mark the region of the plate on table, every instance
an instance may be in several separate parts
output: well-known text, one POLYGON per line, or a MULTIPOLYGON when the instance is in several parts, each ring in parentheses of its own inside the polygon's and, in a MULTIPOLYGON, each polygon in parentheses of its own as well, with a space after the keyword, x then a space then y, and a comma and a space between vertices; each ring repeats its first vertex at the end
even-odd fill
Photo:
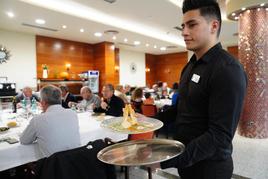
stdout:
POLYGON ((145 140, 136 140, 119 143, 109 146, 103 149, 98 153, 97 158, 102 162, 114 165, 125 166, 139 166, 152 164, 165 161, 173 158, 179 155, 184 151, 185 147, 181 142, 175 140, 161 139, 149 139, 145 140))
POLYGON ((95 113, 95 112, 90 115, 92 116, 105 116, 105 113, 95 113))
POLYGON ((128 128, 124 128, 122 127, 123 117, 113 117, 115 118, 106 119, 101 122, 101 126, 105 128, 107 128, 117 132, 128 134, 138 134, 155 131, 163 126, 163 123, 160 121, 156 119, 147 117, 137 118, 137 124, 132 126, 128 128))

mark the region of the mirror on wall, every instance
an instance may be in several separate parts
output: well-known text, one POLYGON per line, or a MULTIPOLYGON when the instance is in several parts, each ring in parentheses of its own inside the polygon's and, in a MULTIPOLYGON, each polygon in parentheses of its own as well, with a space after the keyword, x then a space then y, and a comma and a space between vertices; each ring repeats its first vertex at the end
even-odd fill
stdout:
POLYGON ((0 45, 0 64, 7 61, 8 59, 9 61, 10 55, 11 57, 10 53, 4 46, 0 45))

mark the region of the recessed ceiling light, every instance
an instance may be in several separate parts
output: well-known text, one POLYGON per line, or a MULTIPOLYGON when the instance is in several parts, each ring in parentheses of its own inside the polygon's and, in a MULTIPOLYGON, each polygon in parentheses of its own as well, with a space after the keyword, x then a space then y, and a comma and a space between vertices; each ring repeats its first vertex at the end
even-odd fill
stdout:
POLYGON ((268 11, 268 8, 266 8, 266 11, 268 11))
POLYGON ((45 20, 41 19, 37 19, 34 21, 38 24, 45 24, 45 20))
POLYGON ((6 15, 7 13, 8 17, 13 18, 14 17, 14 13, 12 12, 7 12, 6 15))
POLYGON ((94 36, 99 37, 103 36, 102 35, 102 33, 100 32, 96 32, 95 31, 94 36))
POLYGON ((116 36, 113 36, 112 39, 115 40, 116 40, 116 36))
POLYGON ((166 47, 161 47, 160 49, 161 51, 165 51, 166 49, 166 47))
POLYGON ((63 25, 62 28, 65 29, 68 27, 65 25, 63 25))
POLYGON ((232 16, 235 16, 237 14, 233 13, 232 12, 232 16))
POLYGON ((260 11, 260 8, 258 8, 257 11, 260 11))
POLYGON ((84 29, 82 28, 81 27, 80 32, 84 32, 84 29))
POLYGON ((238 20, 239 18, 240 17, 235 17, 235 20, 238 20))
POLYGON ((126 38, 125 37, 124 42, 127 42, 129 40, 126 38))
POLYGON ((240 9, 243 11, 247 9, 244 7, 240 9))
POLYGON ((147 42, 146 47, 149 47, 149 44, 147 42))
POLYGON ((156 44, 155 46, 154 44, 154 48, 157 48, 156 44))
POLYGON ((260 6, 262 7, 266 4, 264 3, 260 4, 260 6))
POLYGON ((140 45, 141 42, 139 41, 134 41, 134 45, 140 45))

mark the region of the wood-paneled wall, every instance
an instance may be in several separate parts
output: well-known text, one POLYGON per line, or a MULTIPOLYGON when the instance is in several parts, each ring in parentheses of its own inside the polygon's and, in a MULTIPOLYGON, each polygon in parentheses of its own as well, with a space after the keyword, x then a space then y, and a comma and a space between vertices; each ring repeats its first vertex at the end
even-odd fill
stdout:
POLYGON ((152 87, 152 86, 156 81, 157 80, 156 77, 157 70, 156 69, 156 60, 157 56, 155 55, 150 54, 146 54, 145 57, 145 63, 146 61, 145 65, 146 69, 148 69, 151 71, 146 71, 146 86, 151 87, 152 87))
POLYGON ((188 55, 186 51, 181 53, 177 53, 161 55, 156 55, 146 54, 146 68, 150 68, 150 72, 146 72, 146 85, 151 87, 152 85, 158 81, 167 82, 170 88, 171 86, 172 88, 172 84, 179 81, 181 72, 183 68, 186 64, 188 55))
MULTIPOLYGON (((116 48, 115 51, 115 67, 119 67, 118 68, 120 67, 120 59, 119 55, 120 51, 119 48, 116 48)), ((120 83, 119 80, 119 73, 120 69, 116 69, 115 70, 114 84, 116 85, 120 83)))
POLYGON ((238 59, 239 57, 238 50, 238 46, 229 46, 231 47, 227 47, 227 51, 231 54, 238 59))
POLYGON ((79 80, 78 74, 84 71, 91 70, 100 70, 100 83, 99 90, 106 83, 119 84, 119 71, 115 71, 115 65, 119 66, 119 49, 113 49, 112 47, 113 43, 105 42, 93 45, 85 43, 77 42, 66 40, 47 37, 41 36, 36 36, 36 45, 37 67, 37 78, 42 78, 42 65, 47 64, 49 71, 48 76, 48 80, 56 80, 60 79, 79 80), (68 72, 67 69, 66 64, 71 64, 70 70, 68 72))
POLYGON ((72 79, 80 79, 78 75, 80 73, 94 68, 93 46, 90 44, 83 43, 65 40, 46 37, 40 36, 36 36, 36 45, 37 67, 37 78, 42 78, 42 65, 46 64, 49 70, 48 77, 50 79, 58 79, 62 78, 67 75, 69 75, 65 78, 72 79), (66 64, 72 64, 69 71, 67 74, 67 69, 66 64))
POLYGON ((99 70, 100 72, 100 91, 102 87, 102 86, 107 83, 110 83, 114 85, 118 83, 116 82, 120 80, 115 78, 117 78, 115 74, 115 51, 112 47, 113 44, 108 42, 102 42, 104 43, 95 44, 94 47, 94 68, 99 70))

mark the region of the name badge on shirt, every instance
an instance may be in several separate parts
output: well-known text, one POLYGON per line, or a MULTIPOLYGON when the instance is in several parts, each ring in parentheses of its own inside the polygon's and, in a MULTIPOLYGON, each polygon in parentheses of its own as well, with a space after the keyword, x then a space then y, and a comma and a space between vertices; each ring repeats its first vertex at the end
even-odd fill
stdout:
POLYGON ((200 79, 200 76, 196 74, 193 74, 192 79, 191 77, 191 81, 192 81, 196 83, 198 83, 200 79))

